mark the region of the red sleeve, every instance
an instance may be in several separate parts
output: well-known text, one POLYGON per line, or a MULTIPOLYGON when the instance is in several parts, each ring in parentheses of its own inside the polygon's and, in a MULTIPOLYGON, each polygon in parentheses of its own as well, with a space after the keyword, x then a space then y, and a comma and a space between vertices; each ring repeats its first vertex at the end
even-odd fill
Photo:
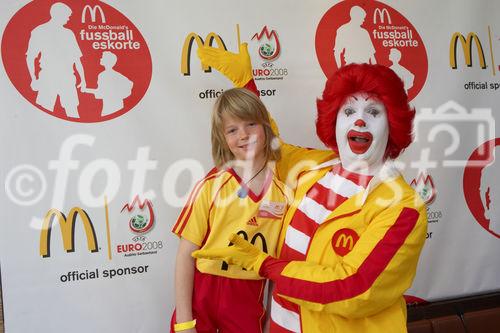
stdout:
POLYGON ((275 280, 279 279, 281 275, 281 273, 284 268, 284 267, 290 262, 285 260, 277 259, 271 256, 268 256, 264 261, 261 266, 259 271, 259 275, 263 277, 265 277, 274 281, 275 280))
MULTIPOLYGON (((401 210, 395 209, 395 219, 387 222, 385 226, 378 227, 375 222, 367 232, 364 238, 371 239, 370 234, 378 233, 374 228, 382 228, 383 236, 370 253, 360 253, 364 259, 358 267, 352 267, 346 263, 333 267, 326 266, 304 261, 289 261, 267 258, 260 267, 259 274, 274 281, 276 291, 279 295, 301 300, 297 303, 308 302, 324 304, 357 298, 367 291, 374 288, 375 283, 379 290, 382 283, 384 288, 397 290, 399 283, 404 291, 409 287, 404 281, 412 279, 420 250, 423 243, 422 232, 425 228, 419 227, 418 234, 413 234, 421 213, 412 208, 406 207, 401 210), (405 274, 411 276, 405 279, 405 274), (396 257, 396 261, 392 260, 396 257), (408 266, 412 266, 410 270, 408 266)), ((364 248, 361 237, 351 253, 362 252, 359 248, 364 248)), ((372 289, 372 298, 377 293, 372 289)))

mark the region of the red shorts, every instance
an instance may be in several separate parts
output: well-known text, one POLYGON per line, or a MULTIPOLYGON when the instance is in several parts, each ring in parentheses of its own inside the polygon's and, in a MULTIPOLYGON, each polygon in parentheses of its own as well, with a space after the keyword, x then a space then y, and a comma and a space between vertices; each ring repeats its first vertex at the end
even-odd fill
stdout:
MULTIPOLYGON (((233 279, 199 272, 195 269, 192 306, 193 316, 197 320, 196 327, 197 333, 261 333, 265 315, 265 311, 263 305, 263 296, 265 284, 265 280, 251 280, 233 279)), ((175 322, 175 310, 171 322, 171 332, 173 332, 173 325, 175 322)))

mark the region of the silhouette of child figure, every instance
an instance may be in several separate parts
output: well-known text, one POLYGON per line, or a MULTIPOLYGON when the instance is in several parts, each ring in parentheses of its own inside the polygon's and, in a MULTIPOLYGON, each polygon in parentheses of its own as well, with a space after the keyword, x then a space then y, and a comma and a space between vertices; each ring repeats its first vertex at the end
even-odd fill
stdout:
POLYGON ((84 92, 94 94, 96 99, 102 99, 103 105, 101 116, 109 115, 122 109, 124 105, 122 101, 132 93, 133 82, 127 78, 127 77, 113 69, 117 62, 117 56, 113 53, 108 51, 104 51, 101 57, 100 64, 104 67, 104 71, 98 74, 97 87, 98 88, 94 89, 85 88, 84 92))
MULTIPOLYGON (((495 163, 495 159, 494 161, 482 170, 482 175, 480 189, 482 202, 485 209, 485 216, 489 221, 489 230, 500 236, 500 192, 498 189, 497 175, 500 170, 500 163, 495 163)), ((498 153, 500 149, 496 148, 494 153, 498 153)))
POLYGON ((393 63, 390 67, 403 81, 406 92, 410 90, 414 83, 414 79, 415 75, 410 71, 404 67, 400 64, 401 56, 401 51, 395 48, 390 48, 389 60, 393 63))

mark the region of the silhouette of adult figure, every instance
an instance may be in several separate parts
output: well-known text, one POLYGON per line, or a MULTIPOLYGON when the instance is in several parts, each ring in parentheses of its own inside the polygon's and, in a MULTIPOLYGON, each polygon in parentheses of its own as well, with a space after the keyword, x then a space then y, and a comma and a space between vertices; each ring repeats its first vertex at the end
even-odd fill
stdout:
POLYGON ((103 100, 103 106, 101 116, 103 116, 111 114, 122 109, 124 105, 123 100, 131 95, 133 84, 134 83, 125 76, 113 69, 117 62, 117 56, 113 53, 108 51, 102 52, 100 63, 105 69, 99 74, 97 82, 97 89, 85 89, 82 91, 94 94, 95 98, 103 100))
POLYGON ((79 118, 78 109, 79 102, 74 67, 80 78, 80 86, 85 87, 85 77, 83 67, 80 60, 82 54, 73 31, 63 26, 68 22, 72 13, 71 9, 65 4, 58 2, 52 5, 50 9, 50 19, 32 30, 26 55, 27 66, 31 77, 31 89, 37 92, 36 103, 49 111, 54 111, 55 104, 58 96, 67 116, 74 118, 79 118), (36 63, 38 57, 40 71, 36 72, 36 63))
MULTIPOLYGON (((485 167, 482 171, 480 190, 481 198, 485 211, 485 216, 489 221, 489 230, 500 236, 500 184, 497 180, 500 174, 500 163, 493 162, 485 167)), ((500 149, 496 149, 495 152, 499 150, 500 149)))
POLYGON ((390 67, 402 80, 404 84, 404 89, 408 92, 413 85, 414 81, 414 74, 406 68, 399 64, 401 57, 401 52, 395 48, 390 48, 389 59, 393 63, 390 67))
POLYGON ((334 57, 338 68, 342 67, 342 54, 346 65, 350 63, 367 63, 376 64, 375 53, 375 49, 371 40, 370 35, 367 30, 361 27, 366 17, 366 13, 363 8, 357 6, 353 6, 350 11, 350 21, 337 29, 334 47, 334 57))

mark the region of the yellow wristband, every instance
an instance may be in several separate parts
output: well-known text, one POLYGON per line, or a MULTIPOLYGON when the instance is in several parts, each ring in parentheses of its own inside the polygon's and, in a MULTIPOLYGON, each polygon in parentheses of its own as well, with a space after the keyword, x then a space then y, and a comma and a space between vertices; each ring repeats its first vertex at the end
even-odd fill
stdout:
POLYGON ((192 319, 194 320, 190 321, 179 323, 174 324, 174 331, 177 332, 190 329, 195 328, 196 324, 196 319, 192 319))

